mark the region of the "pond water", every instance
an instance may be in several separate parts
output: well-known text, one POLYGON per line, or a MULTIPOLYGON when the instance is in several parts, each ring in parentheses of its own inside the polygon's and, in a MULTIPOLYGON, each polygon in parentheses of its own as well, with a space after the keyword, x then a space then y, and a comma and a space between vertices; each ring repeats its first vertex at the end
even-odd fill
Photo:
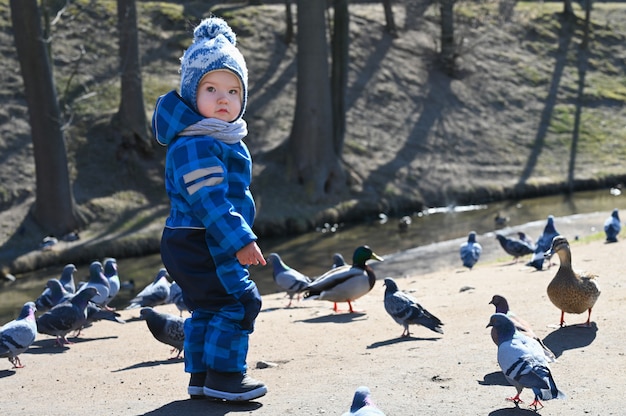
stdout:
MULTIPOLYGON (((365 219, 361 225, 320 225, 319 230, 294 237, 262 240, 258 243, 266 256, 273 252, 278 252, 287 264, 312 277, 320 275, 330 267, 333 253, 340 251, 349 262, 355 247, 367 243, 377 254, 393 258, 392 254, 411 249, 452 241, 452 261, 457 262, 457 244, 465 239, 469 231, 474 230, 480 235, 489 235, 498 230, 506 233, 517 227, 533 223, 530 234, 534 238, 538 237, 548 215, 562 217, 584 214, 598 213, 595 223, 585 229, 589 233, 602 231, 603 221, 615 207, 623 211, 622 220, 626 219, 626 195, 612 195, 608 190, 580 192, 570 196, 561 195, 516 201, 507 201, 475 206, 433 208, 410 215, 411 224, 404 230, 400 229, 398 218, 389 218, 385 221, 377 216, 365 219), (498 215, 509 219, 505 226, 497 226, 494 220, 498 215)), ((64 266, 60 266, 23 275, 13 284, 0 287, 0 325, 14 318, 25 301, 33 300, 40 294, 49 278, 58 278, 64 266)), ((162 266, 159 254, 139 258, 118 259, 119 273, 122 281, 134 281, 135 289, 122 290, 111 305, 123 309, 130 299, 151 281, 162 266)), ((271 267, 253 267, 252 274, 262 294, 273 293, 279 291, 272 280, 271 267)), ((75 280, 87 280, 88 265, 78 265, 75 280)), ((392 265, 385 261, 385 267, 392 265)))

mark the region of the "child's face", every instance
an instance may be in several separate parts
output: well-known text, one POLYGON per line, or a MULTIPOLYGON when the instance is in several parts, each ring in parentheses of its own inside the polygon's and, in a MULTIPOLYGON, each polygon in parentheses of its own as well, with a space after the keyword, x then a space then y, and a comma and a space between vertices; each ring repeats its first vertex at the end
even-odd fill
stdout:
POLYGON ((241 87, 238 77, 231 72, 226 70, 208 72, 201 80, 199 84, 196 96, 198 110, 201 115, 207 118, 215 118, 223 121, 230 122, 234 121, 240 113, 242 104, 241 97, 241 87))

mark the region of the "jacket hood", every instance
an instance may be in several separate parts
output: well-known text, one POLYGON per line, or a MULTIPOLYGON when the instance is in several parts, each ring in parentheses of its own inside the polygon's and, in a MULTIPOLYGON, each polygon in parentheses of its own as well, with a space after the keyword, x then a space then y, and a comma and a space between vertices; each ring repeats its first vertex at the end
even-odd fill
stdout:
POLYGON ((191 108, 176 91, 173 90, 157 98, 155 109, 152 119, 152 127, 154 136, 158 143, 164 146, 169 145, 177 136, 180 132, 189 126, 198 122, 204 118, 191 108))

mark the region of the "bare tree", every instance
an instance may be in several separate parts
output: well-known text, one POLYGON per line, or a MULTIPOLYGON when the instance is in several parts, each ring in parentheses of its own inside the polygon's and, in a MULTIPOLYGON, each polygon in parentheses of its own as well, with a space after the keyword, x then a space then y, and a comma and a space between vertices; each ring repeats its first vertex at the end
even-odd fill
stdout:
POLYGON ((137 150, 144 154, 150 154, 152 150, 152 142, 148 127, 148 122, 145 111, 140 62, 139 55, 136 2, 136 0, 117 0, 117 6, 118 16, 119 46, 121 81, 121 97, 119 109, 115 119, 116 125, 122 137, 121 152, 127 152, 137 150))
POLYGON ((298 29, 296 38, 298 47, 297 66, 297 93, 295 115, 289 142, 290 149, 289 164, 292 173, 299 182, 303 184, 311 200, 318 200, 326 194, 334 191, 336 187, 345 185, 345 174, 339 162, 339 158, 333 142, 333 121, 331 91, 328 64, 328 46, 326 36, 325 9, 326 1, 299 0, 297 10, 298 29))
POLYGON ((342 154, 345 132, 345 115, 346 109, 345 101, 347 86, 349 59, 349 19, 348 4, 349 0, 334 0, 334 12, 332 36, 332 58, 331 85, 333 108, 333 140, 337 156, 342 154))
POLYGON ((383 4, 385 16, 386 24, 385 29, 391 36, 396 37, 398 36, 392 6, 392 0, 383 0, 383 4))
POLYGON ((79 228, 84 224, 75 202, 70 181, 64 134, 57 97, 41 25, 41 16, 36 0, 10 0, 12 22, 17 54, 23 78, 31 128, 36 172, 36 199, 32 212, 34 218, 44 229, 53 234, 62 235, 79 228))
POLYGON ((291 0, 285 0, 286 31, 285 38, 285 43, 290 45, 293 40, 294 36, 294 29, 293 16, 291 6, 291 0))
POLYGON ((444 70, 447 74, 451 75, 455 72, 457 52, 455 43, 454 32, 454 14, 453 9, 455 0, 439 0, 441 20, 441 48, 440 59, 444 70))

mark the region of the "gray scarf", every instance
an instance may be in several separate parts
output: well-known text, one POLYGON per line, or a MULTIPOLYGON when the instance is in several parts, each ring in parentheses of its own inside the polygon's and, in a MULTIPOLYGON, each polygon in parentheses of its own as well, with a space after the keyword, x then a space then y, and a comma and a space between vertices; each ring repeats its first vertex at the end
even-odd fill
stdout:
POLYGON ((240 142, 243 138, 247 136, 247 123, 241 118, 233 122, 227 122, 213 118, 205 118, 194 124, 189 126, 179 133, 180 136, 193 136, 204 135, 211 136, 227 144, 234 144, 240 142))

